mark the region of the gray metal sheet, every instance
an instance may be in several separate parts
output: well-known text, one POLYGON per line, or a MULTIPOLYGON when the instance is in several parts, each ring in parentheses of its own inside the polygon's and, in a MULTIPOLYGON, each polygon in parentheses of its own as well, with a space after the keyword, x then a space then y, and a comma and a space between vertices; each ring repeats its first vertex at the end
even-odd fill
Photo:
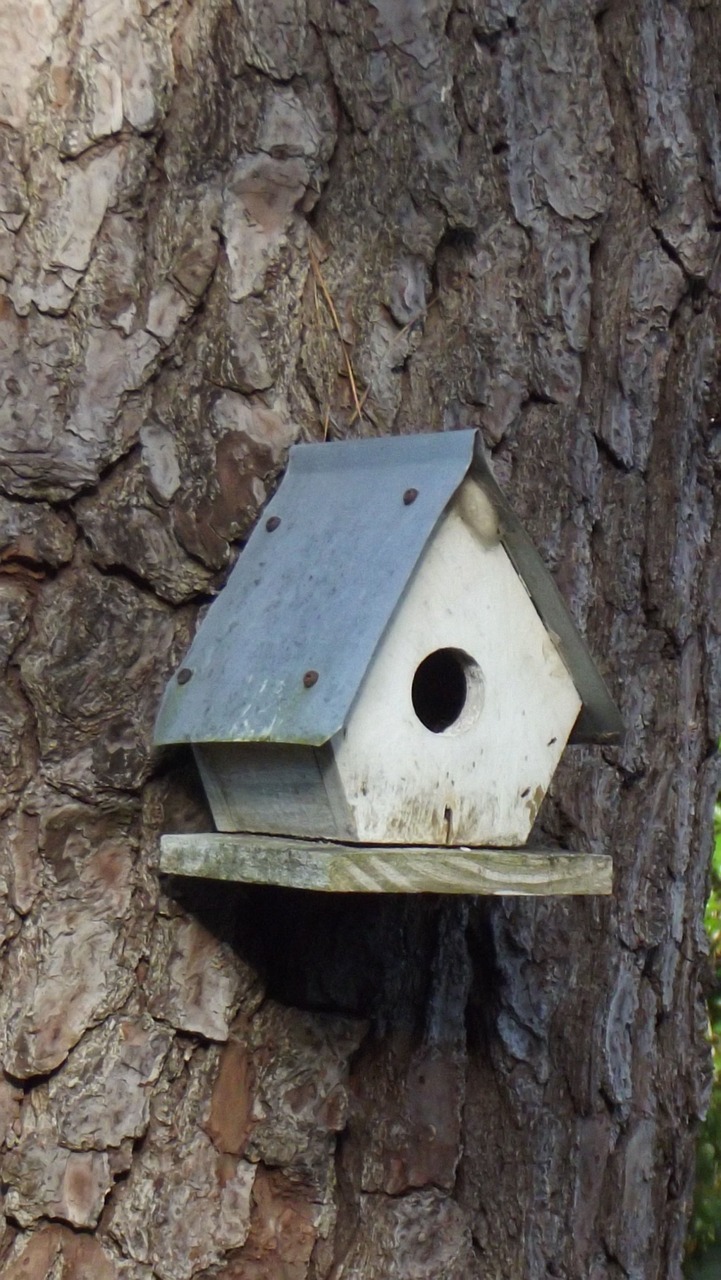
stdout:
POLYGON ((187 683, 169 682, 156 723, 156 744, 198 741, 281 742, 321 745, 342 728, 380 640, 437 523, 471 465, 477 432, 471 430, 431 435, 388 437, 293 447, 284 480, 260 520, 221 594, 211 607, 181 667, 193 672, 187 683), (318 682, 306 689, 303 678, 306 671, 318 672, 318 682), (404 504, 403 495, 409 488, 419 491, 415 502, 404 504), (267 519, 279 516, 280 526, 268 533, 267 519))
POLYGON ((185 685, 173 678, 167 687, 156 724, 155 743, 221 741, 323 744, 343 726, 377 647, 435 527, 470 468, 498 511, 503 543, 547 628, 553 633, 584 705, 570 740, 578 742, 616 742, 623 736, 623 723, 597 667, 543 561, 493 478, 478 432, 472 430, 432 435, 389 437, 292 448, 285 478, 258 524, 220 596, 212 606, 181 668, 194 673, 185 685), (306 689, 302 679, 307 670, 319 673, 317 683, 306 689), (411 487, 419 492, 415 502, 405 506, 402 494, 411 487), (271 533, 265 524, 274 515, 281 522, 271 533))

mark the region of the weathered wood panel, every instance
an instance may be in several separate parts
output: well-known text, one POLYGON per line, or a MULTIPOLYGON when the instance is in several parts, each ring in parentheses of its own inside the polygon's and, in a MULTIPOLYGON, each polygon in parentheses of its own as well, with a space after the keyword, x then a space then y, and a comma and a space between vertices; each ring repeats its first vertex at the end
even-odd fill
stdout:
POLYGON ((329 751, 294 745, 282 746, 267 744, 203 743, 193 748, 217 830, 222 831, 292 832, 304 837, 342 838, 354 834, 342 823, 343 813, 330 805, 324 775, 331 762, 329 751))
POLYGON ((612 859, 607 856, 534 850, 454 849, 444 846, 418 848, 385 846, 365 847, 267 836, 229 835, 168 835, 161 838, 161 869, 167 873, 329 892, 364 892, 542 895, 609 894, 612 890, 612 859))

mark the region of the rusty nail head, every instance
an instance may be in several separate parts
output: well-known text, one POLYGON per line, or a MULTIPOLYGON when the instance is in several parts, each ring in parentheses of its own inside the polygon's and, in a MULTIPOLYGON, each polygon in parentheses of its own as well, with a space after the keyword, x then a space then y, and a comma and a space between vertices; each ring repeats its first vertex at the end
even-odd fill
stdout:
POLYGON ((317 671, 313 670, 307 670, 303 677, 303 683, 306 688, 311 688, 317 683, 319 676, 317 671))
POLYGON ((406 506, 411 505, 416 499, 418 495, 418 490, 414 488, 408 488, 403 495, 403 501, 406 506))
POLYGON ((178 671, 177 678, 178 684, 183 685, 189 682, 193 675, 193 671, 188 668, 183 668, 178 671))
POLYGON ((272 516, 267 519, 265 527, 267 531, 271 532, 275 530, 279 527, 281 523, 281 519, 277 516, 272 516))

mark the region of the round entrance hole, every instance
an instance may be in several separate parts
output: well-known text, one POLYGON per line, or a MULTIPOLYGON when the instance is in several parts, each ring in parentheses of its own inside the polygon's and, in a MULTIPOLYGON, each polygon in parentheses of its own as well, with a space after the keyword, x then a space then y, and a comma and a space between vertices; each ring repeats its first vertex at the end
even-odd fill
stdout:
POLYGON ((462 721, 465 726, 468 714, 473 708, 480 709, 482 678, 478 666, 470 656, 459 649, 443 648, 430 653, 419 665, 413 679, 411 693, 413 708, 420 722, 433 733, 441 733, 462 721))

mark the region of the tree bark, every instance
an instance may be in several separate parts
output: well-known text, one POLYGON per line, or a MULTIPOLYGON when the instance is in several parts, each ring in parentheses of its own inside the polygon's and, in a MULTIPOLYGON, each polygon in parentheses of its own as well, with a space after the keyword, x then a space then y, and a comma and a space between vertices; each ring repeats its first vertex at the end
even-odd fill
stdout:
POLYGON ((721 529, 718 499, 721 126, 718 101, 721 7, 706 0, 236 0, 5 1, 0 12, 0 512, 2 516, 0 816, 2 1275, 10 1280, 529 1280, 647 1280, 679 1276, 693 1179, 694 1133, 708 1090, 702 926, 721 718, 721 529), (158 834, 212 829, 195 777, 183 752, 152 755, 151 728, 161 690, 280 472, 291 441, 480 427, 499 478, 540 547, 623 708, 628 736, 619 749, 570 749, 538 821, 544 839, 616 858, 613 900, 372 900, 158 880, 158 834))

